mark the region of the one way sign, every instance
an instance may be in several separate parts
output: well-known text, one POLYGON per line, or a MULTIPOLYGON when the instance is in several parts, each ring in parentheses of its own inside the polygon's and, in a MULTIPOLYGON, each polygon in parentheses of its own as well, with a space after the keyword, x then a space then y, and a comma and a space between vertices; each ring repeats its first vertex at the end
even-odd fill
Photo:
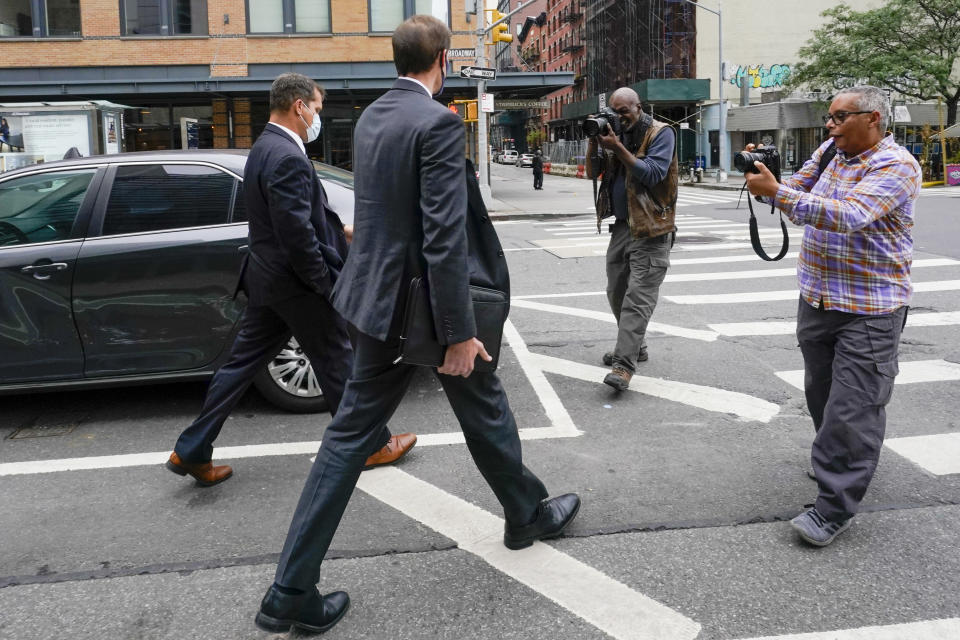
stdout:
POLYGON ((460 67, 460 76, 466 78, 483 79, 492 80, 496 78, 496 68, 491 68, 468 66, 460 67))

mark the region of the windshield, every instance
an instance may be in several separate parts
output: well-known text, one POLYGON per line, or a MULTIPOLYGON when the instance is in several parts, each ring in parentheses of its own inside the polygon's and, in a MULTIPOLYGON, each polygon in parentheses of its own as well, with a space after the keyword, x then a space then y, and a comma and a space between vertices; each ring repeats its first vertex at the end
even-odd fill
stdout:
POLYGON ((352 189, 354 185, 354 178, 352 172, 315 161, 312 162, 319 178, 331 181, 352 189))

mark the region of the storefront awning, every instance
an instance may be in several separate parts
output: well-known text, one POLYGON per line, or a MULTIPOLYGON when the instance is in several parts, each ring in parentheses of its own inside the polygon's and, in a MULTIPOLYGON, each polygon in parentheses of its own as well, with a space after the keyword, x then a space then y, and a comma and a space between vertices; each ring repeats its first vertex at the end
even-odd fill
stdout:
MULTIPOLYGON (((631 86, 637 93, 643 103, 661 106, 689 104, 694 104, 709 99, 709 80, 703 79, 675 79, 651 79, 642 81, 631 86)), ((590 98, 564 106, 562 113, 564 120, 579 120, 586 116, 597 112, 599 108, 599 100, 597 95, 590 98)), ((607 103, 612 92, 608 92, 604 95, 607 103)))

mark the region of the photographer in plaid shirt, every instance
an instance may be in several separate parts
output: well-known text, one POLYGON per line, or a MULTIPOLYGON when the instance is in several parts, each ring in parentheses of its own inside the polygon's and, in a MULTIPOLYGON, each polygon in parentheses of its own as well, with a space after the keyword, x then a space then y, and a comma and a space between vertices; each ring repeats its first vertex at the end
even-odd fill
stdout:
POLYGON ((883 442, 886 419, 885 411, 898 371, 898 345, 912 291, 910 277, 914 204, 921 186, 920 166, 907 150, 895 143, 892 135, 885 135, 890 109, 888 95, 874 86, 859 86, 838 92, 824 121, 831 140, 820 146, 798 172, 780 184, 763 164, 756 162, 761 174, 746 174, 748 191, 772 203, 804 230, 797 268, 800 295, 796 332, 805 363, 805 395, 816 432, 811 458, 820 493, 813 507, 790 521, 804 541, 817 546, 827 546, 850 525, 874 473, 883 442), (820 158, 834 144, 837 154, 820 174, 820 158))

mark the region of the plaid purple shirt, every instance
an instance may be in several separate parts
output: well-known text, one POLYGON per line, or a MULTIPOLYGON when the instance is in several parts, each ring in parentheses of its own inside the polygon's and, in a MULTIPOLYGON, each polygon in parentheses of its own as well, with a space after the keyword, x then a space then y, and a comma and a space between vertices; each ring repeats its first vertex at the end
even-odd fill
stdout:
POLYGON ((912 235, 914 204, 921 187, 921 172, 918 164, 910 153, 887 136, 873 147, 849 159, 841 150, 819 176, 819 159, 830 143, 823 143, 801 169, 783 182, 773 202, 796 224, 805 226, 797 267, 800 294, 815 309, 822 300, 824 309, 864 315, 887 314, 909 302, 912 291, 910 277, 913 249, 912 235))

